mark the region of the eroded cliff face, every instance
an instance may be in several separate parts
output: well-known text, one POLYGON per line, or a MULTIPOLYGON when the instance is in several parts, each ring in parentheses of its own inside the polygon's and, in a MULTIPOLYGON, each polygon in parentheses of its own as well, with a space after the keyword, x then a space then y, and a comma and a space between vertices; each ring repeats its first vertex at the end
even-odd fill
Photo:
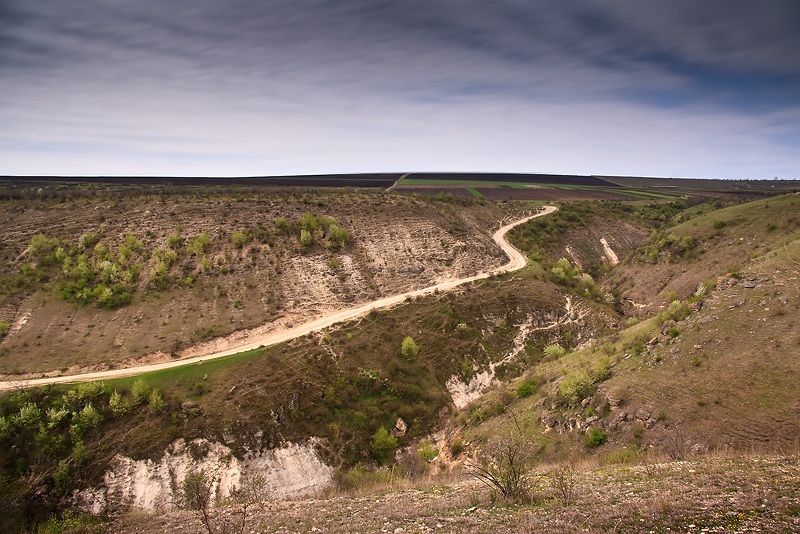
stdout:
POLYGON ((148 198, 124 202, 94 201, 77 204, 33 206, 21 213, 0 212, 7 219, 9 232, 0 239, 7 261, 0 270, 0 282, 12 280, 24 271, 23 287, 5 298, 0 307, 0 321, 14 326, 0 341, 0 361, 0 374, 12 374, 20 378, 59 373, 70 374, 157 362, 185 356, 198 344, 242 330, 288 321, 297 324, 320 314, 499 267, 507 259, 488 232, 509 208, 494 205, 453 208, 410 198, 341 193, 314 204, 291 197, 244 201, 186 199, 180 202, 158 202, 148 198), (129 303, 100 305, 91 298, 64 300, 59 288, 69 283, 84 284, 94 291, 101 281, 108 287, 125 286, 129 303), (31 237, 40 233, 62 249, 56 259, 29 252, 31 237), (300 228, 306 216, 314 216, 317 227, 308 246, 299 242, 300 228), (329 234, 333 222, 349 236, 336 241, 329 234), (194 244, 202 232, 208 238, 205 246, 194 244), (86 258, 68 256, 74 248, 86 258), (79 270, 85 280, 73 282, 79 270))
POLYGON ((102 485, 76 493, 75 499, 86 510, 96 514, 106 510, 124 507, 157 512, 175 507, 175 493, 181 486, 188 475, 203 471, 212 481, 212 501, 228 497, 233 489, 239 486, 245 473, 253 471, 264 475, 272 497, 280 499, 310 495, 325 489, 332 482, 332 469, 321 461, 314 448, 314 440, 302 444, 288 443, 281 447, 256 453, 246 452, 242 459, 237 458, 226 445, 200 438, 189 442, 179 438, 167 448, 160 460, 136 460, 120 455, 115 457, 105 474, 102 485))

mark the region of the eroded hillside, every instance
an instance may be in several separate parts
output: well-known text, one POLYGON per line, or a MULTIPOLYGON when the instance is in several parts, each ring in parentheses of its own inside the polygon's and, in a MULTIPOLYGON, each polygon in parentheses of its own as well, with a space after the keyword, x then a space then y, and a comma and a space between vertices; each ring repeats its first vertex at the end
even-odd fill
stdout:
POLYGON ((102 199, 7 201, 0 211, 5 231, 0 247, 4 260, 0 321, 10 326, 0 345, 0 372, 10 374, 59 372, 71 374, 81 369, 101 369, 181 357, 192 344, 263 324, 286 326, 329 311, 500 266, 505 258, 488 231, 509 213, 507 207, 484 202, 431 202, 408 197, 345 192, 305 193, 254 196, 222 194, 127 197, 102 199))

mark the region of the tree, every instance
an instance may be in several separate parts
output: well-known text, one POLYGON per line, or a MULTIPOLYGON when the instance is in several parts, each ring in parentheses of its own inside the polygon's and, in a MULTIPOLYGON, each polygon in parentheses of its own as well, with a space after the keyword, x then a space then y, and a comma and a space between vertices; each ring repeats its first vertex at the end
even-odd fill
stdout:
POLYGON ((406 336, 403 341, 401 345, 401 352, 404 357, 411 359, 416 358, 419 352, 419 348, 411 336, 406 336))

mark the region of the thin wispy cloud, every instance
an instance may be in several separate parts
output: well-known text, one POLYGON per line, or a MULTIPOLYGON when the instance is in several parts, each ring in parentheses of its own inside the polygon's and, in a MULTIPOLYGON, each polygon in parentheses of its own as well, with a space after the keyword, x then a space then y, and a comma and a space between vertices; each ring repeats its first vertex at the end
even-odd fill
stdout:
POLYGON ((433 170, 547 172, 743 178, 800 177, 800 65, 794 57, 800 46, 800 9, 795 2, 598 2, 356 1, 70 1, 0 1, 0 174, 109 174, 236 175, 433 170))

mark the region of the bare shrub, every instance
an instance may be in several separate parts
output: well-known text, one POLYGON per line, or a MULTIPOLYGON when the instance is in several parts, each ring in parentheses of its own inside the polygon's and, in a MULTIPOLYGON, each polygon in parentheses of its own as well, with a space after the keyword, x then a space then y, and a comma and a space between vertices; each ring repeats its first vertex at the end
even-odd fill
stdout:
POLYGON ((679 426, 675 426, 665 437, 662 446, 671 459, 676 460, 684 459, 688 455, 689 449, 687 442, 687 439, 683 431, 679 426))
POLYGON ((563 506, 568 506, 573 502, 576 491, 577 475, 575 468, 571 463, 567 463, 560 466, 551 471, 548 475, 550 486, 553 491, 556 498, 563 506))
POLYGON ((513 418, 516 429, 506 436, 491 439, 483 449, 479 458, 466 464, 468 473, 486 486, 502 495, 509 502, 523 502, 531 500, 533 491, 537 488, 543 475, 534 473, 531 466, 533 458, 538 449, 532 441, 524 436, 513 411, 508 409, 509 416, 513 418))
POLYGON ((208 473, 203 470, 188 474, 179 488, 173 492, 173 503, 179 507, 194 512, 200 520, 208 534, 242 534, 245 530, 247 525, 248 513, 254 506, 261 505, 272 496, 265 474, 250 472, 246 473, 240 477, 240 485, 231 489, 229 497, 225 499, 217 498, 219 505, 224 506, 230 506, 234 508, 228 516, 215 513, 212 504, 212 498, 219 483, 219 477, 218 470, 208 473))

